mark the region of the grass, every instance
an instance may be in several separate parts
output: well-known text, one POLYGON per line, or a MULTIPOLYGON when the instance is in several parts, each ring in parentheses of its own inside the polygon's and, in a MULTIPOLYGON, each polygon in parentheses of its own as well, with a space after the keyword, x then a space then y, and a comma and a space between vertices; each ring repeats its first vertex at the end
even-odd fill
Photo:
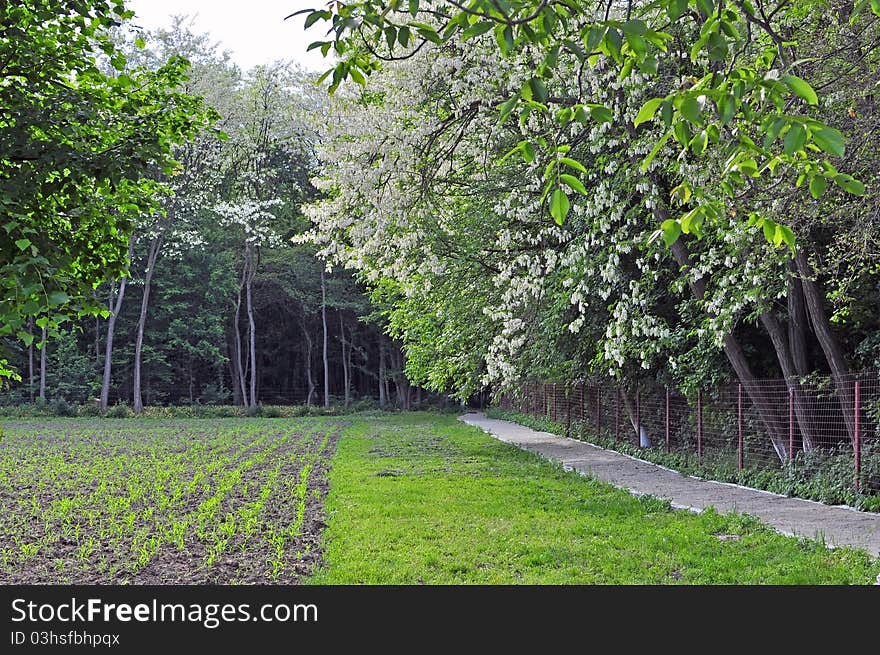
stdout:
POLYGON ((706 512, 700 515, 671 509, 668 503, 654 498, 636 498, 605 483, 578 475, 493 438, 448 416, 413 414, 354 418, 340 440, 330 474, 330 490, 325 507, 328 525, 323 537, 324 561, 309 582, 321 584, 865 584, 875 581, 880 565, 864 552, 847 548, 827 549, 820 542, 781 536, 747 516, 706 512))
MULTIPOLYGON (((569 434, 573 438, 665 466, 686 475, 693 475, 701 478, 734 483, 784 495, 812 500, 832 505, 844 504, 859 510, 874 512, 880 511, 880 441, 863 442, 861 453, 861 492, 855 492, 853 484, 853 454, 851 450, 837 451, 816 450, 810 453, 798 452, 791 465, 779 466, 778 461, 754 466, 747 461, 742 471, 737 469, 736 450, 704 447, 702 461, 698 463, 696 451, 685 448, 674 449, 668 454, 660 444, 652 448, 642 448, 629 441, 617 439, 611 430, 598 433, 590 422, 573 422, 569 434)), ((566 425, 548 418, 491 407, 486 414, 490 417, 512 421, 535 429, 561 435, 566 435, 566 425)))

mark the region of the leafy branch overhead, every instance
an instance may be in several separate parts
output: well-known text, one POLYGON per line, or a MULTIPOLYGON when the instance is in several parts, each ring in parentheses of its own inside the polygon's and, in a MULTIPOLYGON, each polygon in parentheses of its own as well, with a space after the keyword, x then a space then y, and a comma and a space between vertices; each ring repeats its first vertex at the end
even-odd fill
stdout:
MULTIPOLYGON (((215 119, 198 98, 182 91, 189 62, 175 57, 154 70, 130 69, 110 30, 132 16, 120 0, 85 0, 73 3, 54 0, 41 1, 2 3, 0 42, 0 166, 0 201, 3 217, 0 226, 0 336, 16 335, 27 343, 33 339, 23 328, 30 317, 38 327, 52 330, 70 318, 107 311, 93 301, 92 292, 99 283, 119 277, 127 268, 126 256, 133 219, 159 211, 163 185, 155 181, 157 171, 172 175, 176 168, 171 149, 215 119)), ((0 376, 13 375, 0 356, 0 376)))
MULTIPOLYGON (((613 123, 624 133, 651 129, 653 145, 640 162, 642 173, 649 173, 659 153, 678 148, 680 159, 722 158, 725 164, 711 185, 693 185, 690 201, 704 220, 730 211, 749 216, 748 197, 753 191, 791 176, 817 200, 832 183, 850 194, 861 195, 866 189, 854 176, 837 171, 846 150, 843 133, 816 117, 825 99, 807 79, 812 60, 798 58, 799 49, 809 53, 809 46, 788 39, 789 25, 799 20, 803 2, 768 5, 750 0, 660 0, 649 2, 601 2, 578 0, 480 0, 431 2, 424 0, 367 0, 296 12, 290 16, 305 15, 305 25, 327 24, 327 37, 310 45, 326 56, 332 52, 339 61, 324 76, 332 93, 348 78, 362 86, 382 62, 410 58, 426 47, 452 47, 491 34, 501 56, 528 53, 534 65, 524 84, 496 100, 498 122, 528 121, 531 114, 548 114, 559 124, 558 139, 522 143, 516 148, 527 162, 536 158, 536 151, 546 151, 552 157, 544 173, 544 203, 553 219, 561 225, 568 217, 573 199, 588 192, 575 167, 563 174, 558 165, 568 166, 558 155, 572 123, 613 123), (567 87, 569 68, 559 64, 562 57, 575 57, 580 67, 613 68, 621 82, 635 74, 648 78, 653 95, 633 117, 586 97, 559 96, 555 90, 567 87)), ((681 222, 688 215, 683 208, 682 215, 663 221, 663 232, 669 244, 683 231, 700 236, 700 221, 681 222)), ((880 1, 856 3, 848 19, 854 24, 878 19, 880 1)), ((793 231, 774 232, 770 242, 794 245, 793 231)))

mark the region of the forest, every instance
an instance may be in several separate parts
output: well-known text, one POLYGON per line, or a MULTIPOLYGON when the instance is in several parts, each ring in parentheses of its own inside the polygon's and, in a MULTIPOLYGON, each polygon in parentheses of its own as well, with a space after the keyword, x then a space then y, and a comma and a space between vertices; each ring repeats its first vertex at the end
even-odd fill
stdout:
MULTIPOLYGON (((2 394, 2 404, 53 402, 108 407, 123 403, 139 413, 145 405, 194 404, 345 404, 371 399, 406 406, 422 397, 405 382, 401 349, 384 333, 362 285, 342 270, 327 271, 310 245, 290 242, 307 227, 300 206, 318 197, 310 179, 317 167, 315 122, 326 103, 323 93, 296 65, 282 62, 242 72, 206 34, 194 34, 187 19, 180 16, 169 29, 147 34, 122 25, 104 30, 113 54, 95 58, 96 73, 108 84, 124 80, 145 80, 172 66, 179 68, 174 79, 163 81, 178 97, 165 97, 159 111, 182 107, 175 121, 190 120, 189 133, 169 148, 171 166, 164 170, 152 161, 148 167, 152 204, 144 211, 129 198, 114 199, 135 211, 119 251, 125 264, 119 275, 98 278, 80 299, 62 289, 56 290, 59 306, 47 308, 32 299, 14 332, 11 321, 4 324, 3 351, 16 378, 2 394)), ((10 268, 56 244, 40 223, 33 232, 7 221, 3 248, 10 292, 17 281, 10 268)), ((4 161, 4 191, 37 168, 27 151, 4 161)), ((60 118, 47 112, 30 116, 32 131, 60 118)), ((37 191, 47 203, 55 192, 49 172, 37 191)), ((62 147, 89 151, 93 147, 85 139, 62 147)), ((16 119, 35 109, 21 100, 16 119)), ((29 208, 36 224, 43 208, 29 208)), ((21 54, 7 42, 10 58, 21 54)), ((35 295, 52 296, 37 286, 35 295)), ((16 74, 8 64, 5 76, 16 74)))
MULTIPOLYGON (((612 380, 626 388, 652 381, 691 394, 696 388, 739 381, 748 391, 765 378, 783 379, 796 397, 801 442, 811 445, 805 391, 826 378, 840 398, 841 418, 852 432, 851 374, 876 368, 878 357, 877 185, 880 6, 876 1, 770 2, 687 0, 580 2, 573 0, 384 3, 372 0, 293 13, 288 19, 327 26, 327 38, 310 45, 328 57, 328 71, 318 78, 284 64, 242 72, 183 22, 154 34, 135 34, 118 25, 103 31, 93 71, 107 84, 125 83, 187 63, 166 85, 184 121, 165 163, 137 182, 150 203, 120 202, 114 210, 131 230, 113 230, 116 250, 80 296, 22 285, 2 331, 12 381, 3 402, 58 396, 81 402, 144 404, 306 402, 372 397, 408 404, 412 386, 461 398, 513 390, 527 380, 612 380)), ((9 290, 15 287, 14 267, 41 249, 13 220, 3 250, 9 290)), ((4 186, 36 163, 4 159, 4 186)), ((754 393, 749 398, 769 423, 773 411, 754 393)), ((40 190, 49 207, 55 182, 47 175, 40 190)), ((16 207, 37 222, 34 207, 16 207)))

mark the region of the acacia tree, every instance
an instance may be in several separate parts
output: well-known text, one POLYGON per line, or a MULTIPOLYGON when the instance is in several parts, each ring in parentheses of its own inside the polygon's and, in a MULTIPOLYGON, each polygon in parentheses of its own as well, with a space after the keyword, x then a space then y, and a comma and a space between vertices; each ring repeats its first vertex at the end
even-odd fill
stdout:
MULTIPOLYGON (((104 311, 91 294, 97 283, 123 275, 127 264, 125 259, 133 218, 157 209, 156 192, 160 185, 148 175, 150 171, 173 169, 172 147, 196 131, 207 119, 199 99, 178 90, 188 64, 176 58, 155 71, 125 71, 125 58, 114 44, 108 29, 131 17, 121 0, 81 0, 74 2, 42 0, 3 2, 0 22, 0 134, 0 194, 7 219, 3 224, 4 238, 0 244, 0 285, 4 288, 0 305, 0 335, 16 335, 29 345, 35 337, 22 328, 30 316, 50 334, 70 316, 104 311), (95 53, 103 53, 118 74, 110 75, 102 70, 95 53)), ((0 357, 0 376, 12 376, 5 358, 0 357)))
MULTIPOLYGON (((368 65, 373 22, 358 24, 366 39, 344 39, 366 5, 340 9, 348 22, 323 12, 337 26, 336 40, 327 44, 353 56, 336 66, 333 83, 346 96, 338 101, 349 121, 333 120, 328 136, 326 191, 334 197, 315 210, 316 237, 326 254, 362 271, 368 280, 395 279, 402 283, 395 310, 410 349, 424 350, 425 320, 405 311, 418 287, 428 288, 470 259, 486 269, 501 299, 495 304, 487 292, 455 327, 461 329, 480 312, 490 318, 491 345, 484 347, 486 381, 511 382, 526 372, 573 369, 585 360, 617 374, 631 363, 695 384, 706 374, 704 353, 721 347, 747 390, 754 390, 755 373, 735 332, 743 319, 759 321, 767 331, 780 367, 798 397, 797 366, 803 367, 803 345, 793 320, 791 346, 772 303, 799 285, 789 282, 794 232, 778 210, 798 194, 773 192, 785 181, 809 184, 809 197, 823 198, 828 182, 857 197, 866 190, 845 167, 841 133, 823 122, 816 95, 807 81, 788 72, 789 46, 773 41, 773 24, 751 33, 754 14, 692 11, 671 15, 670 39, 649 31, 650 9, 628 6, 629 22, 604 17, 601 36, 580 24, 542 29, 576 45, 578 29, 597 51, 584 58, 567 44, 537 68, 545 44, 525 33, 529 20, 512 26, 508 17, 474 17, 472 2, 466 32, 454 27, 433 39, 432 27, 410 25, 425 41, 406 60, 377 71, 368 65), (495 22, 500 31, 523 29, 522 48, 500 46, 487 34, 495 22), (366 93, 358 94, 339 85, 351 70, 373 72, 366 93), (647 39, 664 43, 654 64, 639 54, 647 39), (736 50, 721 44, 733 31, 741 36, 736 50), (587 346, 573 346, 564 333, 581 334, 587 346), (503 117, 518 109, 519 122, 497 120, 499 106, 503 117), (534 220, 546 207, 556 224, 534 220), (785 113, 798 103, 813 116, 785 113), (704 26, 698 39, 691 23, 704 26), (563 349, 554 356, 548 341, 563 349)), ((782 459, 786 453, 774 408, 752 395, 782 459)), ((870 54, 878 21, 864 12, 840 24, 844 32, 854 20, 870 54)), ((827 27, 824 15, 800 12, 802 38, 827 27)), ((810 447, 809 417, 802 401, 796 404, 804 447, 810 447)), ((456 316, 439 293, 436 325, 456 316)), ((818 311, 810 316, 829 343, 834 336, 818 311)), ((773 14, 787 30, 791 26, 783 5, 773 14)), ((450 18, 441 4, 430 20, 450 18)), ((448 365, 457 351, 449 349, 443 361, 448 365)), ((809 276, 800 270, 804 294, 809 276)), ((797 291, 790 292, 796 316, 797 291)))

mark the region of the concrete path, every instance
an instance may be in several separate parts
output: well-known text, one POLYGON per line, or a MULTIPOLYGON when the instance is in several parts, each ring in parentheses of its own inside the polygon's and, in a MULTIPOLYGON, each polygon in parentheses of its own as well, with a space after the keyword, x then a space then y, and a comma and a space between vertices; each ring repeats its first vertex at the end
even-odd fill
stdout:
POLYGON ((790 498, 769 492, 747 488, 732 484, 704 480, 684 475, 656 465, 579 441, 532 429, 512 422, 487 418, 483 413, 472 413, 459 417, 462 421, 480 428, 497 438, 560 463, 566 468, 610 483, 637 495, 651 495, 667 499, 677 508, 701 511, 711 506, 721 513, 733 511, 753 515, 783 534, 823 539, 827 545, 850 545, 867 550, 875 557, 880 556, 880 514, 863 512, 840 506, 830 506, 812 501, 790 498))

